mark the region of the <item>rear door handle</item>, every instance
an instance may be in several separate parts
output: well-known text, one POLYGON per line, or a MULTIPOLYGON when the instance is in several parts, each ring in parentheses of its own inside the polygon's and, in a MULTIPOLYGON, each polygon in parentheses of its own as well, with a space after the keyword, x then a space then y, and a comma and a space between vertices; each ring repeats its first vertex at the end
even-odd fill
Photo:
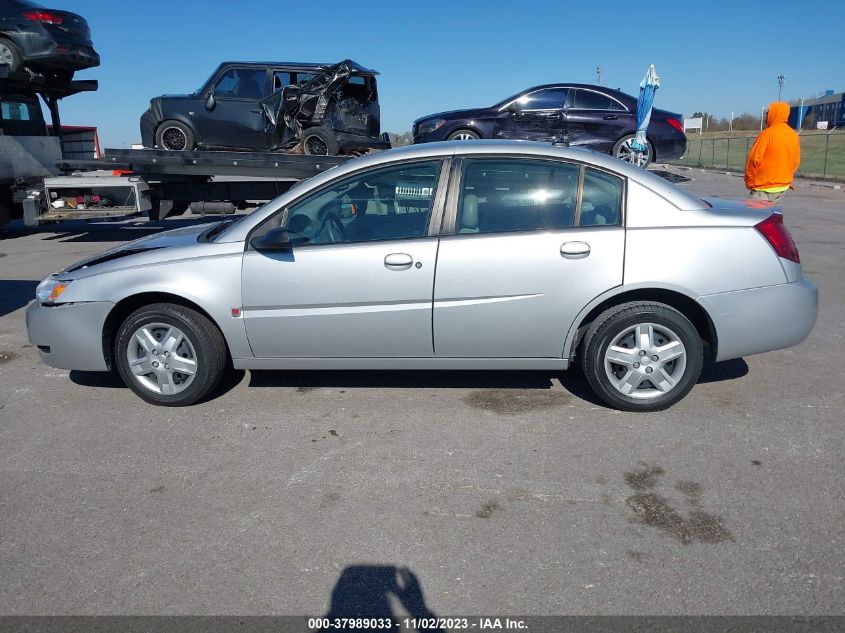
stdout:
POLYGON ((413 263, 413 259, 409 254, 401 253, 390 253, 384 259, 384 263, 385 267, 391 270, 405 270, 410 268, 413 263))
POLYGON ((602 117, 605 120, 617 120, 619 116, 615 115, 606 115, 602 117))
POLYGON ((588 243, 580 241, 574 241, 570 242, 567 242, 561 245, 560 252, 563 257, 570 259, 579 259, 586 258, 590 253, 590 246, 588 243))

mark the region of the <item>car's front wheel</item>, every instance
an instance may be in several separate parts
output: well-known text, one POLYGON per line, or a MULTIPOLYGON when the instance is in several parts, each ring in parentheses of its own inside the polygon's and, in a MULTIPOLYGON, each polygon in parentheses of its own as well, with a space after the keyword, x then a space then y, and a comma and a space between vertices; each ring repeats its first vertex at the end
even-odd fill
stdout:
POLYGON ((175 151, 192 150, 195 145, 193 134, 189 128, 184 124, 177 121, 170 120, 162 123, 156 131, 155 141, 158 148, 175 151))
POLYGON ((167 406, 183 406, 191 404, 206 396, 219 382, 225 371, 227 359, 227 350, 224 338, 218 328, 204 315, 187 307, 168 303, 160 303, 143 307, 130 314, 119 328, 114 345, 114 358, 119 374, 128 387, 144 400, 153 404, 167 406))
POLYGON ((631 302, 609 309, 600 315, 588 329, 583 345, 582 368, 594 392, 612 407, 628 411, 656 411, 668 408, 683 398, 697 382, 703 365, 703 345, 695 326, 681 313, 666 304, 647 302, 631 302))
POLYGON ((472 140, 476 140, 480 139, 480 135, 473 130, 465 129, 461 129, 453 132, 447 137, 447 140, 458 140, 463 141, 472 140))
POLYGON ((653 161, 653 152, 651 143, 647 141, 645 150, 641 152, 632 146, 636 135, 629 135, 624 137, 615 143, 612 149, 612 155, 621 160, 646 168, 653 161))

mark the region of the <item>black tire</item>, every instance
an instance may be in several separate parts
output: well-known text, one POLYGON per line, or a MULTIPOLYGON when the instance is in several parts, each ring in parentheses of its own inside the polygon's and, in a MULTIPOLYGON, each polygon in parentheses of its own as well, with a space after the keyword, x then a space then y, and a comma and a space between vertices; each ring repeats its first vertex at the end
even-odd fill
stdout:
POLYGON ((167 120, 160 124, 156 131, 155 138, 156 146, 160 149, 164 149, 174 151, 182 151, 193 150, 195 146, 195 140, 192 131, 184 124, 178 121, 172 120, 167 120))
MULTIPOLYGON (((209 394, 218 384, 227 369, 228 350, 222 334, 215 324, 203 315, 187 307, 168 303, 158 303, 140 308, 127 317, 118 330, 113 350, 116 367, 125 384, 137 395, 148 403, 163 406, 184 406, 192 404, 209 394), (134 335, 141 328, 155 324, 178 328, 184 335, 186 341, 182 345, 190 345, 190 354, 195 362, 195 372, 187 387, 175 386, 184 389, 177 393, 160 393, 145 385, 140 377, 134 374, 129 364, 130 344, 135 342, 134 335)), ((148 383, 160 384, 151 371, 145 378, 148 383)), ((163 358, 164 351, 155 352, 155 359, 163 358)), ((184 348, 180 347, 173 351, 175 356, 184 348)), ((164 349, 164 341, 160 347, 164 349)))
POLYGON ((304 153, 308 155, 315 155, 334 156, 338 155, 339 149, 339 145, 335 134, 330 130, 324 127, 318 126, 306 129, 304 132, 301 141, 304 153))
POLYGON ((22 57, 20 51, 14 43, 5 38, 0 38, 0 64, 5 64, 8 62, 10 72, 13 72, 21 70, 22 64, 22 57), (6 57, 6 62, 2 61, 6 57))
MULTIPOLYGON (((613 146, 611 151, 611 155, 627 162, 633 162, 620 154, 622 149, 626 142, 629 142, 635 138, 636 134, 629 134, 619 139, 613 146)), ((647 145, 648 149, 646 157, 645 163, 640 165, 643 169, 647 168, 653 161, 655 154, 653 144, 647 139, 647 145)))
POLYGON ((12 191, 8 187, 8 185, 0 185, 0 229, 12 220, 14 214, 12 209, 14 208, 12 191))
POLYGON ((664 410, 680 400, 692 389, 700 377, 704 355, 702 341, 694 325, 682 314, 670 306, 654 302, 630 302, 609 309, 597 317, 588 330, 582 345, 582 368, 594 392, 610 406, 621 410, 643 412, 664 410), (643 325, 646 330, 646 324, 653 324, 654 343, 663 346, 676 337, 683 346, 684 356, 673 361, 660 360, 659 355, 640 357, 641 352, 636 342, 630 356, 640 361, 628 368, 611 363, 605 366, 605 354, 611 345, 637 325, 643 325), (612 383, 609 372, 619 380, 630 374, 631 382, 642 380, 643 384, 634 389, 635 396, 626 395, 612 383), (675 382, 663 392, 651 380, 651 376, 658 378, 665 376, 675 382))
POLYGON ((479 134, 473 130, 467 129, 459 129, 454 131, 448 135, 447 140, 451 141, 454 140, 477 140, 481 138, 479 134))

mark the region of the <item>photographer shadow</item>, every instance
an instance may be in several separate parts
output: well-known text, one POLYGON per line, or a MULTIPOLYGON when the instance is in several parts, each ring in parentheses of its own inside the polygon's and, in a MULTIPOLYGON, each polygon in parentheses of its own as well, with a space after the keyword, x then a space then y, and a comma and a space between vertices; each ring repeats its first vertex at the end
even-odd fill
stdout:
MULTIPOLYGON (((331 622, 337 618, 364 618, 372 620, 389 620, 393 622, 393 629, 397 628, 404 619, 436 619, 437 617, 427 606, 419 580, 416 575, 407 568, 390 565, 354 565, 345 567, 332 591, 329 610, 324 617, 331 622), (403 610, 407 615, 398 613, 399 609, 403 610)), ((385 630, 375 621, 375 626, 357 630, 385 630)), ((425 626, 426 631, 444 631, 440 628, 433 628, 425 626)), ((413 627, 406 627, 402 630, 414 630, 413 627)))

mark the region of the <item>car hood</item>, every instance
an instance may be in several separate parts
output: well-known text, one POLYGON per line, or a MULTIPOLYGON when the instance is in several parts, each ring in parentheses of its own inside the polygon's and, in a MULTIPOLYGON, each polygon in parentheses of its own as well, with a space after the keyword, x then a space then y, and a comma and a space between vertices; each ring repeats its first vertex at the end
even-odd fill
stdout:
POLYGON ((466 109, 447 111, 424 116, 414 121, 414 125, 418 124, 422 122, 434 119, 441 119, 470 118, 483 116, 489 114, 491 108, 477 108, 473 109, 466 109))
MULTIPOLYGON (((160 251, 164 249, 171 249, 175 252, 178 247, 204 246, 204 243, 197 241, 201 234, 216 224, 213 222, 170 230, 145 237, 126 243, 75 263, 61 271, 58 275, 66 275, 76 277, 99 273, 100 270, 91 270, 95 267, 100 267, 105 264, 152 251, 160 251)), ((155 259, 159 261, 166 261, 172 258, 164 253, 159 253, 155 259)), ((125 266, 129 262, 121 262, 121 266, 125 266)), ((184 257, 184 252, 179 255, 184 257)))

